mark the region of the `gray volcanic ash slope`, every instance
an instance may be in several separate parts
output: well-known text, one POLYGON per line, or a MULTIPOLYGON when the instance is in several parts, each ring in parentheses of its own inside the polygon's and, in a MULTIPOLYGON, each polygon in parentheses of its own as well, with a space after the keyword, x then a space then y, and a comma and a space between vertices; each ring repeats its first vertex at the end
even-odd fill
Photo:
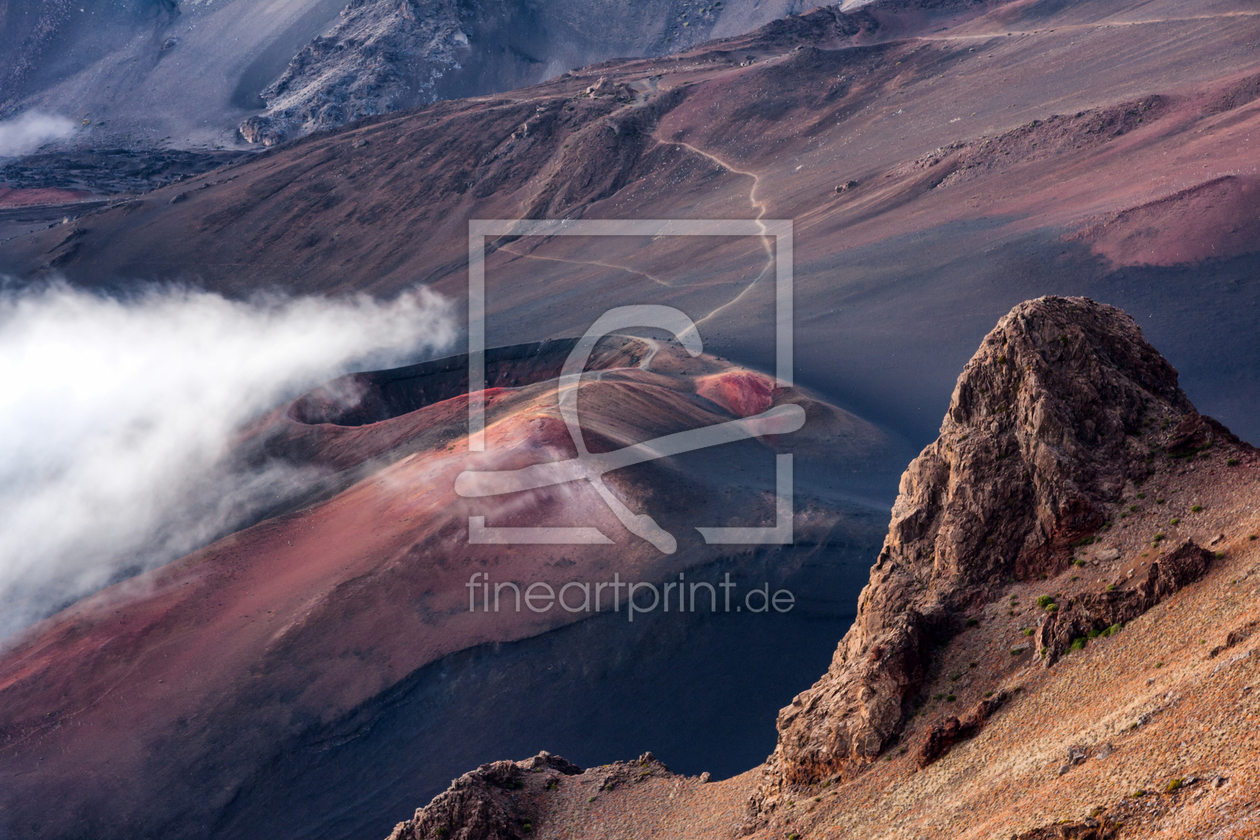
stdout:
POLYGON ((239 141, 238 124, 246 140, 265 144, 367 116, 447 98, 486 94, 536 83, 574 67, 617 56, 657 55, 677 51, 711 37, 733 35, 803 7, 798 0, 699 2, 695 0, 653 0, 649 3, 493 0, 479 4, 457 0, 310 0, 257 3, 250 0, 55 0, 46 3, 0 0, 0 117, 27 110, 61 114, 83 124, 79 142, 100 145, 124 143, 224 144, 239 141))

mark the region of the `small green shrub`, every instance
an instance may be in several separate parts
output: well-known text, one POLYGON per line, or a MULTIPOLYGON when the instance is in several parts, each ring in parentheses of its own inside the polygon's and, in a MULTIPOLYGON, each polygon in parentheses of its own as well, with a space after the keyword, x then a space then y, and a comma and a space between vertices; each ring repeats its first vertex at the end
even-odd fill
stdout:
POLYGON ((1174 518, 1170 520, 1170 525, 1174 526, 1178 525, 1180 523, 1180 519, 1178 518, 1174 518))
POLYGON ((1108 638, 1115 635, 1120 632, 1123 627, 1122 623, 1116 623, 1103 630, 1100 635, 1103 637, 1108 638))
POLYGON ((974 618, 968 618, 964 623, 966 627, 973 627, 978 625, 979 621, 974 618))
POLYGON ((1037 605, 1043 609, 1054 603, 1053 597, 1049 595, 1041 595, 1036 600, 1037 605))
POLYGON ((1035 632, 1033 628, 1023 628, 1022 633, 1027 637, 1031 637, 1035 632))
POLYGON ((1204 509, 1200 504, 1195 504, 1190 508, 1191 512, 1196 512, 1194 513, 1200 512, 1204 509))
POLYGON ((1070 650, 1075 651, 1079 651, 1084 649, 1088 641, 1088 639, 1084 637, 1077 637, 1070 643, 1070 650))
POLYGON ((956 701, 956 695, 952 694, 947 694, 945 698, 946 702, 952 703, 956 701))
POLYGON ((1138 789, 1131 794, 1132 798, 1141 798, 1146 795, 1146 791, 1143 789, 1138 789))
POLYGON ((1172 794, 1180 790, 1184 783, 1184 779, 1179 777, 1171 780, 1166 787, 1166 793, 1172 794))
POLYGON ((1117 588, 1115 584, 1114 583, 1112 584, 1108 584, 1106 588, 1107 591, 1115 591, 1117 588))
POLYGON ((1234 458, 1227 459, 1227 466, 1233 467, 1238 465, 1238 460, 1234 458))

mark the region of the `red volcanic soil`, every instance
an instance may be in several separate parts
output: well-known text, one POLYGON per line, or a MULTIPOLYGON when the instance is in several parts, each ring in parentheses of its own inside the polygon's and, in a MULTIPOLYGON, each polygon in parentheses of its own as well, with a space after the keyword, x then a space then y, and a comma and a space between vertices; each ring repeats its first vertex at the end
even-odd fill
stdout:
MULTIPOLYGON (((650 580, 731 554, 730 547, 704 545, 683 526, 737 515, 761 516, 763 487, 726 481, 739 460, 728 447, 682 477, 665 461, 608 475, 608 482, 633 509, 647 511, 680 539, 680 553, 668 556, 626 533, 588 483, 581 482, 499 497, 463 499, 454 494, 455 479, 465 469, 506 469, 573 457, 576 451, 558 414, 554 381, 535 381, 526 364, 504 357, 492 378, 517 380, 486 392, 486 452, 470 454, 466 437, 467 395, 450 396, 411 411, 356 425, 301 422, 298 401, 276 411, 250 431, 245 443, 342 472, 349 486, 326 500, 234 534, 193 555, 89 597, 28 631, 0 657, 0 815, 7 826, 39 825, 41 836, 76 836, 119 827, 147 836, 203 836, 200 827, 219 819, 250 779, 310 728, 339 718, 446 654, 483 644, 527 638, 585 617, 583 613, 469 610, 468 578, 476 570, 501 581, 563 583, 569 581, 650 580), (614 545, 469 545, 468 516, 483 515, 489 525, 595 525, 614 540, 614 545)), ((594 358, 603 371, 588 373, 579 398, 585 432, 611 450, 637 440, 725 421, 730 417, 696 395, 698 377, 752 380, 752 375, 706 357, 694 360, 672 345, 660 349, 651 372, 634 365, 646 355, 647 344, 623 338, 594 358)), ((802 405, 816 422, 800 434, 805 449, 859 462, 877 455, 888 443, 871 425, 791 391, 775 397, 802 405)), ((409 381, 419 393, 427 386, 412 369, 366 376, 373 386, 409 381)), ((811 520, 797 526, 803 539, 809 536, 829 523, 811 520)), ((547 374, 554 354, 529 352, 512 358, 540 358, 547 374)), ((431 373, 441 379, 443 363, 430 363, 431 373)))
POLYGON ((772 379, 756 373, 744 371, 737 371, 704 378, 699 381, 697 393, 724 407, 736 417, 746 417, 761 413, 772 405, 775 387, 772 379))
POLYGON ((0 207, 15 207, 69 202, 91 197, 90 193, 81 191, 51 188, 35 188, 17 189, 0 186, 0 207))

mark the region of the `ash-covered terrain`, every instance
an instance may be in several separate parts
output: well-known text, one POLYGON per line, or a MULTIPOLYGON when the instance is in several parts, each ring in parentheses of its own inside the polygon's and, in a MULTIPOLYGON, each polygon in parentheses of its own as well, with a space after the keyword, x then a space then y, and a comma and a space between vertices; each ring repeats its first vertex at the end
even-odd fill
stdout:
POLYGON ((554 2, 430 0, 285 0, 263 3, 239 0, 56 0, 43 3, 5 0, 0 5, 0 120, 29 110, 67 117, 80 126, 73 142, 98 147, 136 146, 217 147, 254 143, 265 145, 369 116, 446 99, 495 93, 532 84, 601 59, 675 53, 709 38, 735 35, 788 13, 805 10, 800 0, 654 0, 650 2, 554 2))

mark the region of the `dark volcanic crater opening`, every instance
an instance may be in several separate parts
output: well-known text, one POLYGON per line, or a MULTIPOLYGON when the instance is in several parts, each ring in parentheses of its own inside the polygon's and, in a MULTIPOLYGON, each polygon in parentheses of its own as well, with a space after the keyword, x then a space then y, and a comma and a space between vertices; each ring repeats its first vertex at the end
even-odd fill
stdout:
MULTIPOLYGON (((307 393, 293 402, 288 414, 292 419, 308 425, 329 424, 344 426, 362 426, 410 413, 429 405, 468 393, 468 354, 462 354, 405 367, 345 375, 307 393)), ((487 388, 513 388, 552 380, 559 377, 565 361, 577 343, 577 338, 566 338, 485 350, 485 380, 487 388)), ((647 346, 633 338, 619 336, 600 341, 591 356, 586 368, 597 370, 636 365, 648 352, 647 346)))

